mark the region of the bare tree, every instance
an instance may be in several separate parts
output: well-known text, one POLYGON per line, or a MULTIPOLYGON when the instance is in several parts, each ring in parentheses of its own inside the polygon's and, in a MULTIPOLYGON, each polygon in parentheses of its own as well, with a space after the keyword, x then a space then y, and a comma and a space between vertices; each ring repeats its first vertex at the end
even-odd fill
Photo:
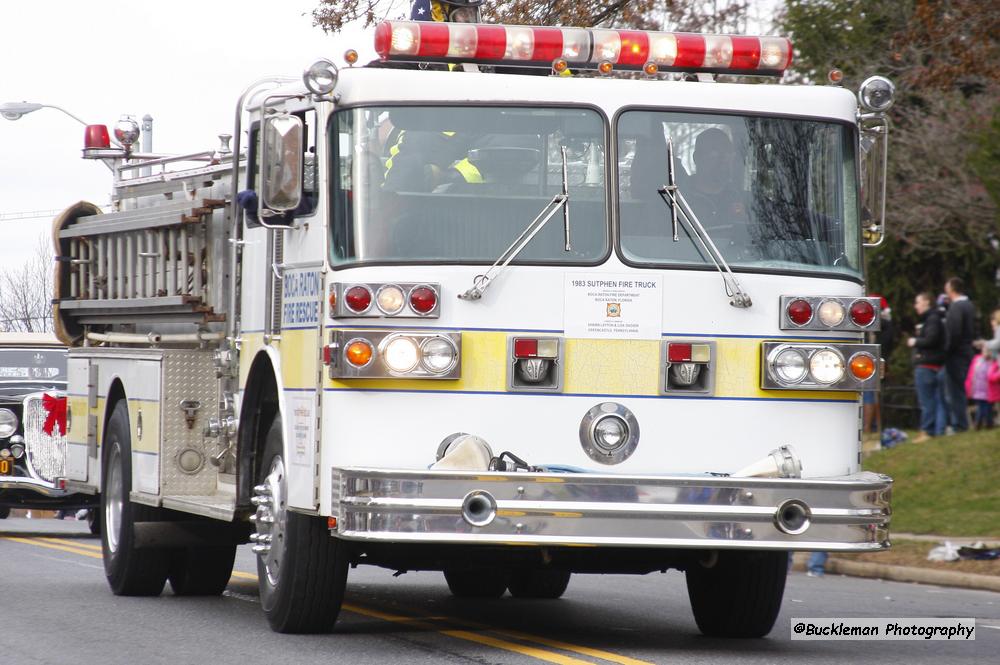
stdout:
POLYGON ((19 268, 8 268, 0 274, 0 328, 9 332, 47 332, 53 330, 52 308, 51 303, 53 296, 53 255, 48 235, 43 233, 39 237, 34 249, 25 262, 19 268))

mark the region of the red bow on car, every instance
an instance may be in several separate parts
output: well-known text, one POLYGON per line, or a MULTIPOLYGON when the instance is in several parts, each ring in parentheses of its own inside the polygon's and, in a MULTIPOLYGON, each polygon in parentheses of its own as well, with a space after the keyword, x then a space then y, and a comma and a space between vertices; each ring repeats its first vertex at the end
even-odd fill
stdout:
POLYGON ((44 433, 50 436, 54 436, 54 427, 58 425, 60 434, 65 434, 66 430, 67 404, 67 397, 55 397, 48 394, 43 394, 43 406, 47 413, 45 421, 42 428, 44 433))

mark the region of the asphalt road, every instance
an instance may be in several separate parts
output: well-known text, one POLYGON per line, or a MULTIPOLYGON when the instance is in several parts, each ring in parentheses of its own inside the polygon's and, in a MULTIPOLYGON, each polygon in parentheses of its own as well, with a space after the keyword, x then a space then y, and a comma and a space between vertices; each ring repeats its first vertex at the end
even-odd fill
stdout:
POLYGON ((683 575, 675 571, 647 576, 574 576, 563 599, 555 601, 516 600, 508 596, 494 601, 460 601, 450 596, 440 573, 409 573, 397 578, 382 569, 358 568, 350 572, 346 602, 335 633, 316 637, 271 634, 258 605, 254 555, 243 546, 229 588, 221 598, 178 598, 166 590, 160 598, 121 598, 111 595, 104 580, 99 541, 89 536, 83 523, 9 519, 0 522, 0 663, 15 665, 54 664, 168 664, 197 663, 253 665, 260 663, 565 663, 753 663, 790 662, 829 663, 990 663, 1000 654, 1000 594, 833 576, 810 578, 797 572, 790 575, 781 614, 770 636, 760 640, 720 640, 701 637, 691 616, 683 575), (978 620, 975 641, 791 641, 793 617, 973 617, 978 620))

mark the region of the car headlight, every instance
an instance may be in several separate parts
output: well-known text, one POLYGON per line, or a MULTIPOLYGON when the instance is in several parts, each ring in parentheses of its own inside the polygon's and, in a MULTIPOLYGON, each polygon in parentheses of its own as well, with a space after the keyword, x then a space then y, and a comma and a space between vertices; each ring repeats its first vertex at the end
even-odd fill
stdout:
POLYGON ((832 384, 838 382, 844 377, 845 369, 845 363, 843 357, 838 353, 831 349, 823 349, 814 353, 811 357, 809 363, 809 371, 815 381, 824 384, 832 384))
POLYGON ((0 408, 0 438, 7 438, 13 435, 17 430, 19 422, 17 417, 14 412, 6 408, 0 408))

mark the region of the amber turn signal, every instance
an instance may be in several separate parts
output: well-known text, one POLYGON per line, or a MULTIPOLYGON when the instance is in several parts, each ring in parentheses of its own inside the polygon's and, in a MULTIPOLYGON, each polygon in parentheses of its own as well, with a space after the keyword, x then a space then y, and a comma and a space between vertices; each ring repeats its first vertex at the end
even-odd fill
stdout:
POLYGON ((354 340, 348 344, 345 350, 345 359, 352 365, 359 368, 368 365, 371 361, 373 354, 373 348, 371 344, 364 340, 354 340))
POLYGON ((850 371, 855 378, 862 381, 869 379, 874 375, 876 368, 875 358, 867 354, 861 353, 851 358, 850 363, 850 371))

